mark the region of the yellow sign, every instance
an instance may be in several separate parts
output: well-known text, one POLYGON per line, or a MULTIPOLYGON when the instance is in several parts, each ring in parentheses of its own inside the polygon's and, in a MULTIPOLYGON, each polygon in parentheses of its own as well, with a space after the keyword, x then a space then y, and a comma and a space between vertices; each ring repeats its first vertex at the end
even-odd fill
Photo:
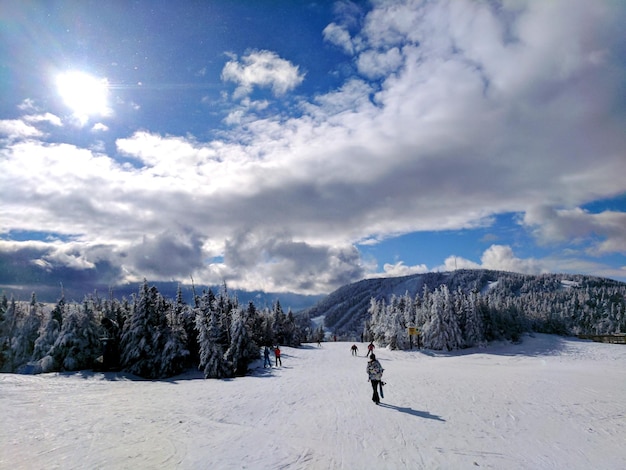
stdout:
POLYGON ((419 331, 414 327, 409 327, 407 328, 408 332, 408 335, 412 336, 413 335, 418 335, 419 333, 419 331))

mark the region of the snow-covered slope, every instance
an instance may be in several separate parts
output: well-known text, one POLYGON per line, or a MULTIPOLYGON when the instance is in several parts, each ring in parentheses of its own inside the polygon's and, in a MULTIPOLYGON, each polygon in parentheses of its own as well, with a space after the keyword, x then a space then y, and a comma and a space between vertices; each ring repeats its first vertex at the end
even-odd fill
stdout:
POLYGON ((428 351, 376 351, 384 367, 385 395, 382 406, 373 405, 365 371, 365 345, 359 343, 360 357, 351 356, 349 343, 328 343, 283 349, 283 367, 264 370, 260 362, 252 376, 230 380, 204 380, 195 372, 162 381, 143 381, 124 374, 106 373, 43 374, 38 376, 0 375, 0 468, 126 469, 165 468, 276 469, 454 469, 487 468, 505 469, 587 468, 626 469, 626 347, 539 335, 517 345, 499 344, 486 349, 441 354, 428 351))
POLYGON ((620 330, 612 325, 605 332, 605 318, 612 309, 625 311, 626 283, 607 279, 581 275, 551 274, 533 275, 481 269, 477 270, 459 270, 451 272, 435 272, 399 277, 367 279, 341 287, 311 307, 298 313, 311 318, 324 317, 324 327, 340 338, 359 338, 364 329, 365 322, 371 319, 369 309, 371 299, 391 301, 392 296, 401 297, 407 294, 411 298, 418 296, 423 298, 424 288, 431 292, 445 284, 451 293, 460 290, 467 293, 474 292, 492 296, 491 305, 501 303, 500 299, 515 300, 517 311, 530 315, 537 331, 575 334, 597 332, 612 333, 620 330), (587 310, 593 320, 580 320, 580 312, 573 312, 574 309, 587 310), (579 293, 585 293, 575 300, 579 293))

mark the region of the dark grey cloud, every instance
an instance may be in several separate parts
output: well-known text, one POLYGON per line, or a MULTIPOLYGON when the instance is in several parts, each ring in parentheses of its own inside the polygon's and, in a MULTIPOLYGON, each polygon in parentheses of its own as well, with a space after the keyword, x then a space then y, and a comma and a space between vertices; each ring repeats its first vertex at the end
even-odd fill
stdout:
POLYGON ((160 279, 166 278, 177 279, 184 278, 189 274, 200 268, 203 264, 202 242, 199 236, 188 229, 187 231, 167 231, 154 236, 150 235, 145 235, 140 243, 132 244, 128 249, 126 258, 124 262, 132 265, 137 272, 143 272, 146 277, 154 276, 160 279))

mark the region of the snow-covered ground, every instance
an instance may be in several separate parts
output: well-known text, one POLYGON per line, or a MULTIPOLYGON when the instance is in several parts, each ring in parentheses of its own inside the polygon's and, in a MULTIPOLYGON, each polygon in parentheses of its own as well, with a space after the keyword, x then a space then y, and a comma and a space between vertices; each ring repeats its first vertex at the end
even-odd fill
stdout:
POLYGON ((283 367, 264 370, 260 361, 253 376, 231 380, 205 380, 195 372, 164 381, 143 381, 121 373, 46 374, 37 376, 0 374, 0 467, 8 469, 141 469, 145 468, 220 469, 459 469, 482 468, 509 469, 626 469, 626 346, 601 344, 537 334, 518 345, 496 345, 486 349, 452 353, 376 351, 385 369, 385 397, 380 407, 371 402, 371 389, 366 377, 365 344, 358 343, 361 357, 351 357, 350 343, 323 343, 322 348, 310 344, 298 349, 283 348, 283 367))

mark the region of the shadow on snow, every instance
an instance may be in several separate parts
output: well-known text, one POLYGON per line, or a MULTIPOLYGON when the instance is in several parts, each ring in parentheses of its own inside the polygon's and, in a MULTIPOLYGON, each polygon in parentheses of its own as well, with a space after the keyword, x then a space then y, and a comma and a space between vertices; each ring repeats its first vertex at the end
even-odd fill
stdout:
POLYGON ((417 417, 435 420, 437 421, 446 422, 446 420, 437 415, 434 415, 426 411, 415 410, 411 408, 407 407, 401 407, 384 403, 380 403, 380 407, 388 408, 417 417))

